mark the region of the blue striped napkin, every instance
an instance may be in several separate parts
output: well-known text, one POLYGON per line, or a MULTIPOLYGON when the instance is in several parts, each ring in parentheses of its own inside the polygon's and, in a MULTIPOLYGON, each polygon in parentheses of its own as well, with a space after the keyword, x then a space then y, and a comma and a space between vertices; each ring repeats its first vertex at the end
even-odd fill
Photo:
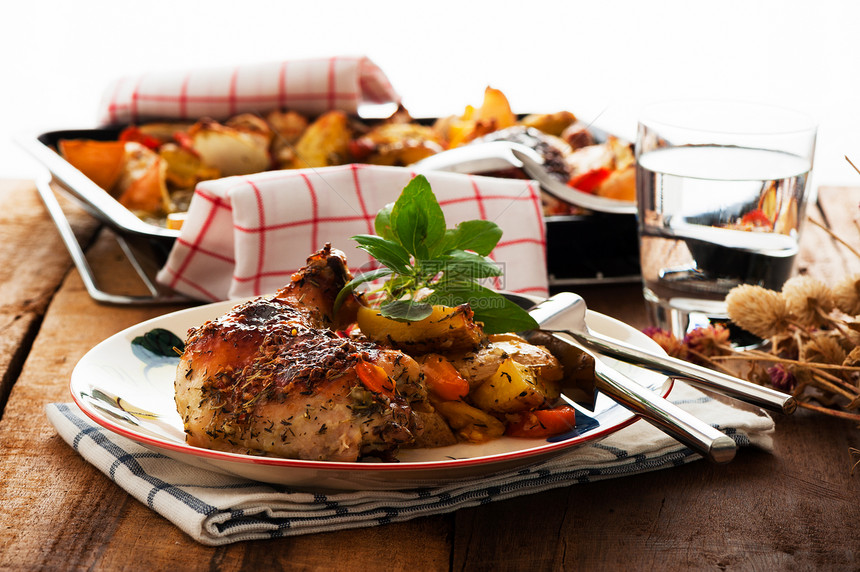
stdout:
MULTIPOLYGON (((603 440, 573 449, 548 461, 520 469, 431 488, 414 490, 314 493, 224 475, 180 463, 96 425, 73 404, 48 404, 46 414, 63 439, 86 459, 142 503, 158 512, 200 543, 208 545, 222 545, 243 540, 262 539, 378 525, 447 512, 545 490, 677 466, 702 457, 643 421, 638 421, 603 440)), ((774 421, 764 413, 733 408, 677 381, 670 398, 674 403, 731 436, 741 446, 755 446, 771 451, 774 421)))

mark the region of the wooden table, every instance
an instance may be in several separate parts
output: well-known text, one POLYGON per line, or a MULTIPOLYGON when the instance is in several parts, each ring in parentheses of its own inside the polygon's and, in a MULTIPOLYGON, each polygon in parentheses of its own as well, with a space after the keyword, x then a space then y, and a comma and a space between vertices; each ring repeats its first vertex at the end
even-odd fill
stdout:
MULTIPOLYGON (((860 449, 860 434, 853 423, 804 412, 776 419, 775 453, 743 448, 732 463, 718 466, 701 461, 668 470, 559 489, 399 524, 211 548, 199 545, 159 515, 138 502, 84 460, 59 438, 42 411, 46 403, 70 400, 67 385, 72 367, 94 344, 126 327, 177 308, 103 306, 90 299, 30 181, 0 181, 0 375, 0 402, 5 404, 0 422, 0 569, 237 569, 241 568, 483 570, 633 569, 757 570, 860 569, 860 468, 852 476, 852 447, 860 449)), ((115 243, 85 213, 67 209, 72 223, 108 288, 129 288, 133 277, 115 243)), ((819 277, 842 276, 847 270, 860 270, 860 261, 821 230, 808 225, 799 268, 819 277)), ((638 284, 581 289, 591 307, 641 328, 647 324, 638 284)), ((829 223, 856 244, 860 242, 853 220, 860 204, 860 189, 821 189, 829 223)))

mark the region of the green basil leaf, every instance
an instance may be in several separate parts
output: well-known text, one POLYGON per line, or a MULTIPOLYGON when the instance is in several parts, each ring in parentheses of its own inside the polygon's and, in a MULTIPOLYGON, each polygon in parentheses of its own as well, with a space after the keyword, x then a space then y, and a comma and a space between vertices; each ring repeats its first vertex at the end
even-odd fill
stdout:
POLYGON ((356 287, 362 284, 392 275, 392 271, 388 268, 382 268, 376 270, 360 274, 344 285, 336 297, 332 310, 336 313, 348 295, 355 291, 356 287))
POLYGON ((411 262, 409 253, 400 245, 395 242, 380 237, 375 235, 368 235, 364 234, 351 237, 359 244, 359 247, 367 252, 382 264, 395 271, 402 274, 407 274, 411 273, 411 262))
POLYGON ((425 300, 431 304, 457 305, 468 302, 474 314, 475 321, 482 322, 485 333, 490 334, 527 331, 538 328, 538 324, 531 315, 515 303, 494 291, 474 283, 464 282, 450 285, 446 288, 437 289, 425 300))
POLYGON ((392 232, 390 219, 391 213, 394 203, 389 203, 379 210, 374 221, 374 229, 377 235, 387 240, 396 241, 396 238, 392 232))
POLYGON ((422 175, 417 175, 406 186, 392 208, 389 217, 390 226, 392 233, 398 242, 411 254, 417 258, 426 259, 430 257, 431 248, 444 239, 446 228, 445 218, 427 179, 422 175))
POLYGON ((132 345, 136 345, 142 347, 156 355, 168 357, 176 357, 184 351, 184 341, 170 331, 161 328, 157 328, 147 332, 141 336, 135 337, 131 342, 132 345))
POLYGON ((503 272, 500 266, 489 258, 471 252, 460 250, 455 250, 435 262, 443 274, 442 281, 460 281, 464 280, 477 281, 492 277, 501 276, 503 272))
POLYGON ((486 257, 494 249, 503 234, 501 228, 493 222, 485 220, 470 220, 459 223, 454 229, 447 229, 445 239, 441 244, 439 254, 443 254, 453 250, 470 250, 486 257))
POLYGON ((425 302, 419 302, 411 300, 399 300, 383 304, 380 308, 380 313, 385 317, 399 321, 419 321, 431 315, 432 311, 432 305, 425 302))
POLYGON ((413 276, 409 276, 395 275, 384 284, 383 288, 388 294, 388 300, 398 300, 409 294, 409 298, 419 288, 416 284, 416 278, 413 276))

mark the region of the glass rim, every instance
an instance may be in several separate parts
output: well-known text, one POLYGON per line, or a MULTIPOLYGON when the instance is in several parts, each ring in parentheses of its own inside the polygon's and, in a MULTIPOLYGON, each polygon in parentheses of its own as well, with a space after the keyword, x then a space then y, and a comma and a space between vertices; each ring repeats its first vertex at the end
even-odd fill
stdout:
POLYGON ((663 127, 691 132, 744 136, 782 136, 792 134, 816 134, 819 125, 810 113, 796 109, 773 104, 744 100, 709 98, 678 98, 651 102, 643 106, 639 114, 639 124, 649 127, 663 127), (713 123, 730 111, 743 111, 748 115, 744 118, 734 116, 732 126, 740 125, 735 121, 745 119, 749 121, 750 128, 735 128, 731 129, 718 127, 713 123), (764 128, 765 113, 769 114, 772 127, 764 128), (687 112, 686 120, 681 110, 682 106, 687 112), (782 115, 777 118, 772 116, 777 113, 782 115), (751 111, 759 111, 754 116, 751 111), (718 111, 724 113, 719 116, 718 111))

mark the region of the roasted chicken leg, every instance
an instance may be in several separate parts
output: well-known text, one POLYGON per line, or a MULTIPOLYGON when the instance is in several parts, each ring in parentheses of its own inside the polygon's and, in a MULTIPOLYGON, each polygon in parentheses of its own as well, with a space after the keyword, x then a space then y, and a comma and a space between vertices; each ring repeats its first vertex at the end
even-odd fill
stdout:
POLYGON ((292 282, 272 296, 259 298, 238 305, 225 315, 190 330, 175 382, 177 408, 183 419, 189 445, 231 452, 312 460, 355 461, 370 454, 389 459, 399 446, 413 444, 421 426, 409 403, 425 399, 418 364, 406 354, 366 341, 339 336, 336 329, 355 320, 355 306, 347 302, 345 311, 335 316, 332 310, 333 301, 343 285, 351 278, 342 253, 327 246, 309 258, 307 266, 292 276, 292 282))

